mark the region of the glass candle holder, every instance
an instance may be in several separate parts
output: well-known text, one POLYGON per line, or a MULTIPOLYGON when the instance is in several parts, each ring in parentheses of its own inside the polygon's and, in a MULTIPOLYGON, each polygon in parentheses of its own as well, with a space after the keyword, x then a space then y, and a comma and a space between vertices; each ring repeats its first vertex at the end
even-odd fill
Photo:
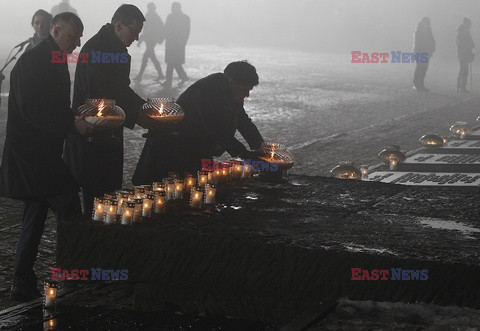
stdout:
POLYGON ((214 183, 207 183, 205 189, 205 204, 215 204, 215 200, 217 185, 214 183))
POLYGON ((110 192, 112 193, 106 193, 104 194, 104 198, 105 200, 116 199, 116 193, 110 192))
POLYGON ((57 329, 57 318, 53 317, 51 317, 46 320, 44 318, 43 326, 43 330, 46 331, 52 331, 57 329))
POLYGON ((135 186, 135 198, 142 198, 145 193, 145 188, 142 186, 135 186))
POLYGON ((113 199, 108 199, 110 200, 106 200, 105 206, 104 221, 105 224, 113 224, 116 222, 116 218, 118 205, 118 201, 113 199))
POLYGON ((124 189, 128 194, 128 200, 133 201, 133 200, 135 197, 135 189, 133 188, 128 188, 124 189))
POLYGON ((153 185, 153 191, 165 191, 165 184, 162 182, 154 182, 153 185))
POLYGON ((184 181, 185 187, 186 192, 190 192, 192 187, 194 187, 196 184, 196 179, 193 174, 189 173, 187 173, 186 172, 184 181))
POLYGON ((44 282, 44 307, 47 308, 54 308, 56 307, 57 295, 58 286, 56 283, 50 282, 44 282))
POLYGON ((153 207, 155 197, 151 194, 145 194, 143 200, 142 217, 149 218, 151 217, 151 215, 153 207))
POLYGON ((125 200, 122 204, 122 213, 121 224, 124 225, 131 225, 133 221, 134 210, 135 208, 135 203, 132 201, 125 200))
POLYGON ((117 215, 122 215, 123 202, 128 200, 129 196, 129 192, 128 191, 124 191, 118 190, 120 191, 116 191, 116 199, 118 202, 117 211, 117 215))
POLYGON ((216 171, 207 171, 208 173, 207 178, 207 182, 212 183, 217 183, 217 175, 216 171))
POLYGON ((198 186, 196 187, 192 187, 190 197, 190 206, 197 209, 201 208, 202 204, 203 197, 204 191, 203 187, 198 186))
POLYGON ((141 219, 143 208, 143 199, 141 198, 135 198, 133 199, 134 205, 133 223, 140 221, 141 219))
POLYGON ((208 172, 206 171, 198 171, 197 174, 198 182, 198 186, 200 186, 204 187, 206 184, 208 180, 208 172))
POLYGON ((172 178, 164 178, 163 181, 165 185, 166 199, 166 201, 169 201, 174 199, 175 186, 174 179, 172 178))
POLYGON ((175 179, 174 182, 175 188, 174 195, 174 199, 177 200, 183 199, 184 184, 184 180, 182 179, 175 179))
POLYGON ((152 185, 142 185, 142 186, 144 189, 144 194, 153 194, 153 189, 152 185))
POLYGON ((99 198, 98 197, 94 198, 94 206, 93 213, 92 217, 94 221, 103 221, 104 212, 105 206, 105 201, 103 198, 99 198))
POLYGON ((237 179, 241 178, 243 170, 243 168, 242 164, 238 161, 232 161, 232 167, 230 168, 231 172, 231 178, 236 179, 237 179))
POLYGON ((366 165, 362 165, 360 166, 360 170, 362 177, 362 179, 368 179, 368 166, 366 165))
POLYGON ((243 165, 243 169, 242 173, 241 178, 247 179, 251 177, 252 173, 252 165, 248 163, 245 162, 243 165))
POLYGON ((180 179, 180 175, 179 172, 172 171, 167 173, 168 177, 168 178, 179 179, 180 179))
POLYGON ((158 214, 165 212, 166 208, 165 201, 166 201, 165 196, 166 196, 166 192, 164 191, 156 191, 154 192, 155 202, 155 207, 154 211, 157 215, 158 214))

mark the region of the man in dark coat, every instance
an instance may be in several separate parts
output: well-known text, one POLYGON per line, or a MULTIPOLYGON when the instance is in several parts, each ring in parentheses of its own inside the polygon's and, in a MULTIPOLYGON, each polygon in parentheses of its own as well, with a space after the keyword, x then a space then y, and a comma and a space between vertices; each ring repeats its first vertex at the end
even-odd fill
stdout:
POLYGON ((52 63, 52 51, 61 51, 69 54, 80 44, 83 28, 81 20, 73 13, 64 13, 56 16, 53 21, 50 33, 39 45, 22 55, 11 72, 8 111, 7 130, 0 172, 0 196, 24 200, 23 223, 17 248, 14 269, 14 280, 11 292, 11 300, 30 300, 41 295, 36 286, 36 277, 33 269, 48 210, 52 209, 56 215, 57 223, 81 212, 78 194, 79 187, 62 159, 63 144, 68 131, 76 130, 83 135, 91 131, 91 125, 85 122, 83 118, 75 118, 70 108, 70 79, 67 63, 52 63))
POLYGON ((162 20, 156 12, 156 8, 154 3, 149 3, 147 7, 148 11, 146 14, 146 21, 143 30, 142 34, 139 39, 138 46, 140 47, 141 43, 144 41, 146 45, 146 49, 142 59, 141 67, 139 72, 135 79, 135 80, 140 82, 142 80, 142 76, 147 65, 148 59, 151 59, 157 71, 159 80, 164 78, 162 71, 161 66, 156 56, 155 51, 155 47, 157 43, 160 44, 164 41, 165 37, 164 29, 164 25, 162 20))
MULTIPOLYGON (((117 105, 123 109, 126 114, 125 127, 132 129, 136 123, 144 127, 148 124, 143 123, 147 118, 137 113, 145 101, 130 88, 130 72, 131 58, 126 49, 139 37, 145 18, 139 9, 132 5, 121 5, 113 16, 111 23, 103 26, 97 34, 87 41, 81 51, 90 54, 91 59, 84 64, 81 60, 77 63, 74 88, 73 108, 76 109, 84 103, 87 98, 115 99, 117 105), (101 63, 94 59, 92 54, 98 54, 102 54, 101 63)), ((95 134, 93 142, 79 135, 69 134, 65 147, 65 159, 82 189, 84 208, 84 215, 91 215, 94 197, 122 188, 123 168, 123 127, 111 131, 95 134)))
POLYGON ((233 157, 240 157, 244 159, 257 159, 257 153, 247 150, 245 146, 234 137, 237 130, 242 134, 251 149, 257 149, 264 140, 256 127, 246 113, 243 106, 245 99, 254 86, 258 85, 258 76, 254 67, 246 61, 232 62, 225 68, 224 73, 218 73, 212 74, 196 82, 180 95, 177 102, 183 109, 185 113, 184 119, 179 128, 169 133, 165 131, 150 130, 132 180, 135 185, 148 184, 166 177, 169 171, 192 172, 202 169, 202 159, 211 159, 213 155, 220 156, 226 151, 233 157))
POLYGON ((182 12, 180 3, 174 1, 171 8, 172 12, 167 17, 165 25, 166 36, 165 49, 165 62, 167 63, 166 76, 166 80, 164 83, 164 88, 171 88, 172 85, 173 71, 175 69, 180 79, 179 86, 183 86, 188 79, 187 75, 182 65, 185 63, 185 49, 190 33, 190 18, 182 12))
POLYGON ((423 92, 427 92, 428 90, 424 85, 424 81, 429 64, 431 58, 435 50, 436 46, 432 31, 430 25, 430 20, 428 17, 424 17, 419 23, 415 32, 414 49, 414 53, 419 54, 424 53, 428 53, 426 61, 424 61, 424 57, 418 55, 414 77, 413 83, 415 91, 423 92))
POLYGON ((471 23, 469 19, 465 17, 462 24, 457 28, 456 45, 457 43, 457 53, 460 65, 460 69, 457 82, 457 91, 465 92, 469 92, 466 88, 469 70, 469 65, 474 59, 474 51, 475 45, 472 38, 470 33, 471 23))

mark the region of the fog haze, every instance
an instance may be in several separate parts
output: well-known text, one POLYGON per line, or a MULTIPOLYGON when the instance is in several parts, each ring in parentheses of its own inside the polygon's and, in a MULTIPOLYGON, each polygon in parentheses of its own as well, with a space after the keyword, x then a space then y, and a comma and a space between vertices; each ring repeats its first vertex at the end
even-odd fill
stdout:
MULTIPOLYGON (((244 0, 182 0, 183 11, 190 16, 192 23, 191 44, 210 44, 231 47, 238 45, 242 46, 283 48, 327 52, 347 52, 351 50, 380 51, 400 50, 407 51, 411 49, 413 32, 418 21, 424 16, 430 16, 432 23, 432 29, 437 40, 437 56, 452 60, 455 56, 455 30, 463 17, 468 14, 473 23, 472 34, 478 46, 480 26, 480 0, 410 0, 404 1, 382 0, 244 0)), ((2 33, 1 48, 8 48, 32 35, 33 31, 30 25, 31 16, 39 7, 48 11, 60 1, 13 1, 1 0, 1 15, 0 26, 2 33)), ((103 1, 83 0, 70 0, 71 4, 78 12, 85 24, 84 41, 88 40, 105 22, 109 21, 116 8, 127 1, 119 0, 103 1)), ((170 10, 170 1, 156 1, 157 10, 164 21, 170 10)), ((145 12, 149 0, 141 0, 131 2, 145 12)))

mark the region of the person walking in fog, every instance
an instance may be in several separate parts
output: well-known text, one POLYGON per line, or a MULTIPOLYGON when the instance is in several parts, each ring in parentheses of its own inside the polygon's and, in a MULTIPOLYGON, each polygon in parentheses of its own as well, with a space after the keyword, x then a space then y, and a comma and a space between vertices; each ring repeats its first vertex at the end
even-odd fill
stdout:
POLYGON ((147 65, 148 59, 151 59, 158 73, 158 80, 165 78, 162 72, 162 69, 160 64, 156 57, 155 50, 156 43, 160 44, 164 41, 165 37, 164 25, 162 20, 156 12, 156 7, 154 3, 149 3, 147 7, 148 10, 145 16, 146 20, 143 28, 143 32, 138 42, 138 47, 140 47, 141 43, 145 41, 146 47, 145 52, 143 56, 140 70, 138 75, 133 79, 140 82, 142 80, 142 76, 147 65))
POLYGON ((40 43, 49 33, 50 27, 52 20, 52 15, 45 11, 46 10, 38 9, 34 14, 32 18, 31 24, 34 29, 34 36, 31 38, 31 42, 27 45, 25 52, 31 49, 40 43))
POLYGON ((66 12, 70 12, 76 14, 74 15, 78 15, 77 11, 69 4, 69 0, 62 0, 59 4, 54 6, 51 11, 51 13, 53 17, 60 13, 66 12))
POLYGON ((23 200, 24 206, 22 226, 16 252, 14 267, 14 277, 10 295, 11 300, 25 301, 34 299, 41 296, 36 284, 36 276, 33 269, 49 208, 55 212, 57 224, 64 221, 70 217, 82 213, 78 194, 79 186, 62 159, 63 145, 67 133, 74 131, 83 135, 91 133, 92 125, 86 122, 83 117, 75 117, 70 108, 70 78, 67 63, 52 63, 51 52, 56 51, 71 54, 76 47, 80 45, 80 38, 83 32, 83 24, 77 16, 71 13, 63 13, 56 16, 53 20, 49 35, 38 45, 21 56, 11 72, 6 136, 0 169, 0 196, 23 200))
POLYGON ((456 44, 457 46, 457 53, 460 65, 460 68, 457 83, 457 91, 465 92, 469 92, 466 88, 469 70, 469 65, 474 59, 474 51, 475 45, 471 36, 470 31, 471 25, 471 21, 466 17, 465 17, 462 24, 457 28, 456 44))
POLYGON ((178 85, 179 87, 183 86, 188 79, 187 75, 182 65, 185 63, 185 49, 190 33, 190 18, 182 12, 180 3, 174 1, 171 8, 172 12, 167 17, 165 25, 166 38, 165 47, 165 62, 167 63, 166 76, 166 80, 164 84, 164 88, 171 88, 172 84, 173 72, 174 68, 179 76, 180 81, 178 85))
POLYGON ((436 46, 432 31, 430 25, 430 20, 428 17, 424 17, 419 23, 415 31, 414 36, 414 53, 428 53, 428 59, 425 63, 421 61, 422 57, 419 57, 416 66, 414 74, 414 78, 413 82, 415 90, 421 92, 425 92, 429 90, 424 86, 424 81, 429 64, 431 58, 435 50, 436 46))

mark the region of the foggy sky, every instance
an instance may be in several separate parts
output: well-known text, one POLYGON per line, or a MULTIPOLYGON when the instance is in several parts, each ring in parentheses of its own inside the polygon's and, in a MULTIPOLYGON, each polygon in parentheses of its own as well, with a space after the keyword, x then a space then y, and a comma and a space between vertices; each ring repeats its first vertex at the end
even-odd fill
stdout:
MULTIPOLYGON (((411 51, 412 47, 413 32, 417 24, 423 16, 430 16, 432 23, 432 29, 437 42, 437 58, 449 60, 455 59, 455 30, 464 16, 469 16, 472 21, 472 35, 477 45, 480 45, 480 0, 278 0, 181 0, 184 12, 191 17, 192 27, 190 44, 210 44, 231 47, 240 46, 286 48, 320 52, 343 53, 348 54, 352 50, 359 50, 368 52, 381 51, 388 52, 394 50, 411 51)), ((32 14, 39 8, 49 10, 61 0, 18 0, 14 1, 0 0, 0 28, 2 32, 0 47, 3 51, 32 36, 33 30, 30 24, 32 14)), ((71 5, 77 10, 85 25, 83 42, 87 41, 104 23, 109 22, 116 8, 123 3, 131 3, 137 5, 144 13, 150 0, 127 1, 123 0, 70 0, 71 5)), ((171 1, 154 1, 157 6, 157 11, 164 21, 170 10, 171 1)))

